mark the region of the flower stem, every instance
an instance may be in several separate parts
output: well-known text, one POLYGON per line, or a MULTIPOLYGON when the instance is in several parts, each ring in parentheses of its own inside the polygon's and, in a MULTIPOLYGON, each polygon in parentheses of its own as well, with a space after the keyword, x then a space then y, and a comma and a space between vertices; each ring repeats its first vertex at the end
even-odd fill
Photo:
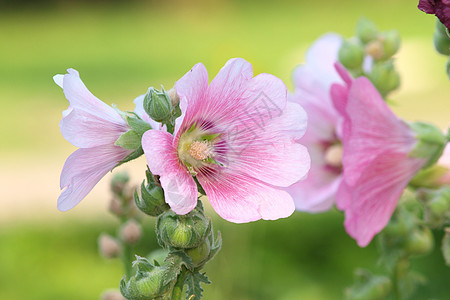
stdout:
POLYGON ((183 266, 181 271, 179 275, 178 276, 177 281, 173 288, 172 295, 172 300, 181 300, 182 298, 182 294, 185 281, 187 274, 187 269, 183 266))
POLYGON ((404 259, 399 259, 396 263, 393 269, 392 278, 393 289, 394 297, 395 300, 401 300, 403 299, 400 288, 400 280, 402 276, 401 277, 402 270, 403 272, 405 271, 400 269, 404 268, 404 263, 406 262, 402 261, 406 258, 402 258, 404 259))
POLYGON ((122 242, 122 260, 125 272, 125 276, 126 274, 127 278, 130 278, 132 274, 132 260, 131 256, 132 252, 131 250, 131 246, 126 243, 122 242))

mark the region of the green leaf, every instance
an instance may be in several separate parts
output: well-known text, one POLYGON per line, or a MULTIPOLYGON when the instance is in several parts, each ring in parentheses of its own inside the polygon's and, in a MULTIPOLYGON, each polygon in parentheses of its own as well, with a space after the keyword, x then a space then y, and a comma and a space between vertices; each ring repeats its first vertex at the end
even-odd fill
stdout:
POLYGON ((131 150, 139 148, 141 145, 141 137, 138 133, 133 130, 129 130, 120 136, 115 143, 116 146, 119 146, 125 149, 129 149, 131 150))
POLYGON ((140 147, 135 150, 135 151, 130 154, 117 164, 114 168, 115 168, 125 163, 135 159, 139 157, 144 154, 142 147, 140 145, 140 147))
POLYGON ((181 271, 183 264, 189 271, 193 271, 194 266, 191 258, 187 254, 182 251, 171 251, 165 260, 167 269, 164 276, 164 285, 169 283, 177 278, 181 271))
POLYGON ((202 298, 202 294, 203 290, 201 286, 202 282, 207 284, 211 283, 205 274, 205 273, 202 274, 198 272, 194 272, 196 273, 189 273, 186 278, 187 289, 186 294, 186 299, 191 300, 199 300, 202 298))

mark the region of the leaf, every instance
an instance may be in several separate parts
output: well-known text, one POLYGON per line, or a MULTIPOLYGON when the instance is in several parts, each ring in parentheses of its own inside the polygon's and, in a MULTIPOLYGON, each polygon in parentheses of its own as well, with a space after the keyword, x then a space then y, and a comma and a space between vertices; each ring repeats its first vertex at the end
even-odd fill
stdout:
POLYGON ((138 148, 133 152, 126 157, 116 165, 113 169, 125 163, 135 159, 139 157, 144 154, 142 147, 141 145, 139 148, 138 148))
POLYGON ((164 276, 164 285, 169 283, 177 278, 180 273, 183 265, 190 271, 193 271, 194 266, 193 265, 192 260, 187 254, 182 251, 173 251, 168 254, 165 260, 167 269, 164 276))
POLYGON ((202 274, 198 272, 194 272, 196 273, 189 273, 186 278, 187 289, 186 294, 186 299, 191 300, 199 300, 202 298, 202 294, 203 290, 201 286, 202 282, 207 284, 211 283, 205 274, 205 273, 202 274))
POLYGON ((211 248, 209 256, 208 261, 212 259, 219 251, 221 248, 222 242, 221 233, 219 230, 217 233, 217 237, 218 238, 214 239, 213 229, 211 229, 211 238, 213 242, 213 243, 211 246, 211 248))

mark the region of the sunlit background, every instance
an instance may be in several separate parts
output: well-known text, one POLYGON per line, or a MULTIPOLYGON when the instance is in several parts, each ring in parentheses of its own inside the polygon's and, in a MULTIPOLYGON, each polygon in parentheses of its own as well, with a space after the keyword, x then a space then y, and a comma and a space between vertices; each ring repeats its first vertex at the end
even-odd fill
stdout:
MULTIPOLYGON (((253 64, 255 74, 266 72, 278 76, 292 89, 291 74, 294 67, 303 62, 305 52, 309 45, 324 32, 333 31, 348 37, 353 35, 356 21, 364 15, 374 21, 381 30, 398 29, 402 37, 402 45, 396 62, 402 77, 402 85, 399 91, 391 95, 394 111, 407 120, 428 120, 443 128, 450 123, 450 86, 445 74, 446 59, 434 51, 432 40, 435 18, 418 10, 416 1, 407 0, 349 1, 324 0, 320 1, 279 0, 275 1, 208 0, 198 1, 56 1, 26 1, 0 0, 0 181, 1 193, 0 224, 0 300, 98 299, 103 290, 117 287, 123 272, 120 261, 107 261, 98 255, 96 239, 101 232, 113 233, 118 223, 106 209, 110 194, 108 186, 111 175, 107 176, 80 205, 65 214, 56 210, 56 200, 59 195, 59 176, 66 157, 76 149, 63 139, 58 126, 61 113, 69 105, 61 90, 52 80, 52 76, 71 67, 77 69, 88 88, 99 98, 124 110, 134 110, 132 100, 152 86, 169 88, 197 62, 203 62, 212 78, 230 57, 242 57, 253 64)), ((224 239, 222 251, 205 269, 213 284, 205 287, 205 299, 341 299, 344 288, 353 282, 353 269, 359 266, 377 270, 376 242, 362 250, 343 230, 343 214, 335 210, 324 214, 310 215, 297 212, 287 219, 236 225, 225 221, 209 210, 215 226, 221 230, 224 239)), ((450 299, 450 269, 445 266, 438 246, 430 256, 413 259, 413 267, 428 277, 428 286, 420 287, 417 299, 450 299)), ((145 159, 140 159, 118 169, 130 172, 133 183, 137 184, 144 179, 145 159)), ((145 236, 136 253, 156 247, 152 218, 145 221, 145 236)), ((436 233, 438 244, 441 236, 436 233)))

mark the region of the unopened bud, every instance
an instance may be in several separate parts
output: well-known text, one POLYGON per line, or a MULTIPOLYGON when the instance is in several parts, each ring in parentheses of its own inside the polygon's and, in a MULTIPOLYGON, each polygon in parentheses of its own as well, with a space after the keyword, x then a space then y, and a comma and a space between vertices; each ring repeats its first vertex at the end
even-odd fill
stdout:
POLYGON ((116 173, 112 179, 111 182, 111 190, 116 194, 121 194, 126 185, 129 181, 130 178, 129 177, 127 173, 123 172, 121 173, 116 173))
POLYGON ((120 290, 123 296, 131 300, 137 299, 144 300, 157 299, 167 293, 170 287, 170 282, 164 285, 164 278, 166 271, 166 267, 154 266, 145 258, 137 257, 137 260, 133 264, 137 270, 135 275, 128 279, 125 276, 120 283, 120 290))
POLYGON ((425 168, 431 166, 438 161, 442 154, 447 143, 447 139, 440 129, 431 124, 422 122, 415 122, 410 124, 409 124, 411 129, 414 131, 417 143, 415 147, 408 155, 413 157, 422 158, 426 159, 426 164, 422 167, 425 168))
POLYGON ((375 23, 366 18, 362 18, 357 22, 356 33, 357 37, 365 44, 377 38, 378 34, 378 31, 376 27, 375 23))
POLYGON ((362 65, 364 57, 364 53, 363 48, 358 41, 352 40, 344 40, 338 52, 338 58, 341 63, 345 67, 349 69, 360 69, 362 65))
POLYGON ((447 33, 445 26, 438 19, 436 22, 436 31, 434 32, 433 39, 434 45, 436 50, 440 53, 444 55, 450 55, 450 37, 447 33))
POLYGON ((158 122, 163 122, 167 120, 171 116, 172 110, 172 102, 170 97, 165 90, 159 91, 151 87, 150 87, 145 95, 143 105, 145 110, 150 117, 154 120, 158 122))
POLYGON ((381 42, 382 40, 383 54, 383 59, 387 59, 393 56, 398 50, 400 46, 400 39, 399 32, 396 30, 392 30, 390 31, 384 32, 380 37, 381 42))
POLYGON ((170 210, 162 214, 158 217, 156 226, 158 235, 161 242, 170 247, 185 249, 194 248, 199 246, 203 242, 207 235, 210 228, 209 222, 204 215, 197 210, 194 210, 185 215, 178 215, 170 210))
POLYGON ((143 182, 141 185, 141 198, 135 190, 134 196, 135 202, 137 207, 143 212, 148 215, 153 216, 157 216, 170 208, 168 204, 165 201, 164 192, 162 188, 158 186, 153 186, 153 187, 149 184, 148 188, 143 182))
POLYGON ((98 244, 99 250, 101 255, 108 259, 114 258, 119 256, 120 252, 120 246, 119 244, 114 238, 107 234, 101 234, 98 240, 98 244))
POLYGON ((428 227, 424 227, 420 229, 417 229, 410 233, 406 240, 405 245, 405 249, 408 254, 413 255, 420 255, 428 253, 432 250, 434 243, 434 239, 431 231, 428 227))
POLYGON ((395 69, 393 65, 392 61, 387 61, 389 62, 375 64, 372 69, 370 74, 368 76, 369 78, 378 90, 380 94, 385 95, 394 90, 400 85, 400 77, 398 73, 395 69))
POLYGON ((142 234, 142 229, 140 224, 133 219, 131 219, 122 226, 120 230, 120 237, 125 243, 130 244, 134 244, 138 242, 142 234))
POLYGON ((119 291, 114 290, 110 290, 103 293, 101 299, 104 300, 125 300, 127 299, 123 297, 119 291))
POLYGON ((124 215, 124 209, 123 209, 121 201, 116 197, 112 197, 109 203, 109 211, 113 214, 120 217, 124 215))
POLYGON ((209 256, 211 247, 210 242, 208 238, 206 238, 204 242, 199 245, 198 247, 186 250, 186 254, 190 256, 194 265, 196 268, 200 266, 206 262, 209 256))

